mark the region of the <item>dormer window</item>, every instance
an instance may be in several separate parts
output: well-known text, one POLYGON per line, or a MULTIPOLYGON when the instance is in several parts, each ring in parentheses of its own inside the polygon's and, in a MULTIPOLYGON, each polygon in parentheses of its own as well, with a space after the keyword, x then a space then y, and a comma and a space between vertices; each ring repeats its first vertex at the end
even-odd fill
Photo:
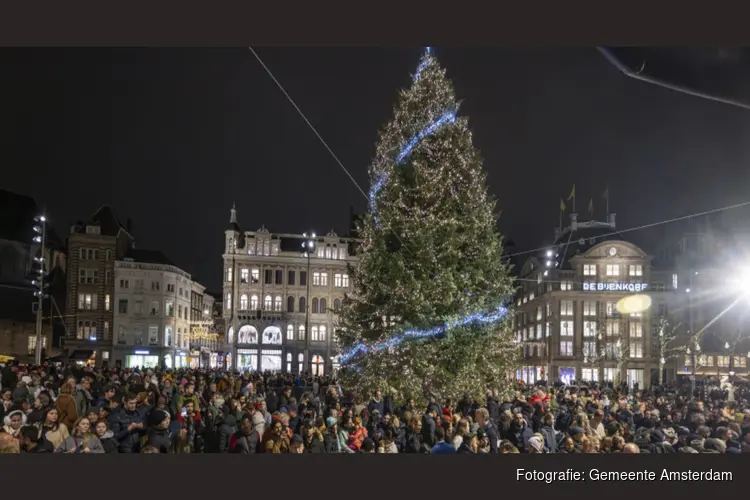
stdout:
POLYGON ((100 235, 101 234, 101 230, 100 226, 96 225, 87 225, 86 228, 86 234, 96 235, 100 235))

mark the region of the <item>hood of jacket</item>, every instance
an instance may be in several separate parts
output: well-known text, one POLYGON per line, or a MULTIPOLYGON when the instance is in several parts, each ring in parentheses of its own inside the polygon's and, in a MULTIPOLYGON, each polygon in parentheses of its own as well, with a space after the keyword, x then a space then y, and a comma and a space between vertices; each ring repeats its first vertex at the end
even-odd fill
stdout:
POLYGON ((100 438, 99 436, 100 441, 102 440, 109 439, 114 437, 114 435, 113 431, 109 430, 107 430, 100 438))

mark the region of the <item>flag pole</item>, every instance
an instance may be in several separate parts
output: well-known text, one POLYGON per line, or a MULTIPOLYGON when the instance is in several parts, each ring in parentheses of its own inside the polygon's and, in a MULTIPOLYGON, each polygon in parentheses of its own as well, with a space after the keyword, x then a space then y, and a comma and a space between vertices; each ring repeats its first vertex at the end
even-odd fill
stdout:
POLYGON ((610 193, 609 195, 608 185, 605 186, 605 191, 607 195, 605 199, 606 201, 606 209, 607 217, 609 214, 609 201, 610 193))
POLYGON ((573 207, 572 213, 576 213, 576 198, 575 183, 573 186, 573 207))

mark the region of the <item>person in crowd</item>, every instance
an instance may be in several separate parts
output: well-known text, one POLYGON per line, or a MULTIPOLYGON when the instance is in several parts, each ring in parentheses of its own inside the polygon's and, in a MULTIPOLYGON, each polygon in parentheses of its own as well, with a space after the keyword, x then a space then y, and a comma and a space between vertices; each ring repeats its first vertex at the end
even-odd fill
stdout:
POLYGON ((97 436, 91 432, 90 423, 87 417, 79 418, 74 424, 73 431, 63 442, 60 446, 56 448, 55 452, 60 453, 81 453, 85 454, 92 453, 106 453, 97 436))
POLYGON ((56 449, 93 453, 401 453, 545 454, 568 453, 676 453, 735 454, 750 453, 750 387, 739 382, 732 390, 732 397, 714 381, 701 382, 693 394, 687 384, 629 387, 625 384, 575 382, 533 385, 509 381, 505 388, 488 388, 477 396, 468 392, 452 399, 432 394, 411 394, 401 399, 389 390, 375 388, 368 398, 346 390, 334 376, 242 371, 218 368, 114 367, 101 368, 47 363, 37 367, 10 362, 3 371, 5 379, 0 406, 2 449, 9 452, 37 453, 56 449))

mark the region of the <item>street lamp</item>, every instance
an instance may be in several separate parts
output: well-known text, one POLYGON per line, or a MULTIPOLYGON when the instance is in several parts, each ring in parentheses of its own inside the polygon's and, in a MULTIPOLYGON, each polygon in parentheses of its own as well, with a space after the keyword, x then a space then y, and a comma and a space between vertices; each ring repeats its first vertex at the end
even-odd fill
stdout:
POLYGON ((307 292, 305 302, 305 340, 304 359, 306 371, 309 371, 310 366, 310 330, 309 325, 310 303, 311 259, 312 255, 315 253, 316 243, 316 235, 313 231, 308 237, 308 233, 303 233, 302 252, 303 256, 307 258, 307 280, 306 278, 307 292))
POLYGON ((32 241, 36 244, 40 245, 39 256, 34 259, 35 263, 39 266, 36 278, 32 280, 32 285, 36 286, 35 297, 37 298, 36 311, 36 330, 35 365, 41 365, 42 351, 42 322, 43 304, 45 293, 45 276, 46 272, 45 259, 46 229, 46 218, 43 214, 34 218, 34 224, 33 228, 35 235, 32 241))

